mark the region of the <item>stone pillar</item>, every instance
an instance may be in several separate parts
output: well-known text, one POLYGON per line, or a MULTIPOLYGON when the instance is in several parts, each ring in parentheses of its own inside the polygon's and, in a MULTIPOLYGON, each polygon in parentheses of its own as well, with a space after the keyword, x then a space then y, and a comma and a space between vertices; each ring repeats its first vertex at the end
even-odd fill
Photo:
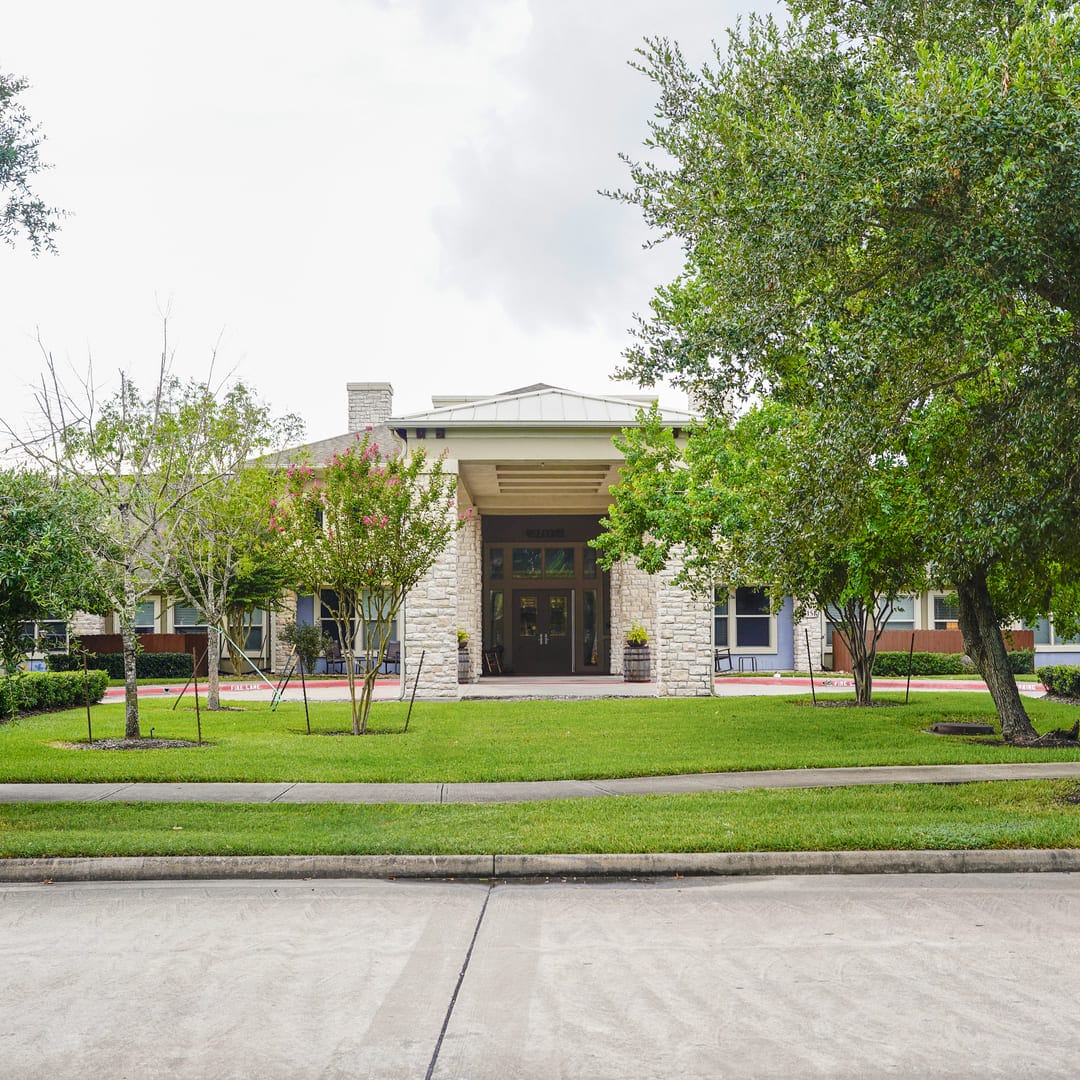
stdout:
MULTIPOLYGON (((403 686, 410 695, 422 653, 424 657, 417 688, 417 696, 427 699, 460 699, 460 687, 458 681, 458 570, 459 548, 455 535, 424 577, 408 595, 404 604, 404 628, 402 666, 403 686)), ((444 472, 456 472, 456 462, 444 462, 444 472)), ((455 504, 449 511, 456 519, 457 509, 455 504)))
POLYGON ((712 628, 714 606, 711 595, 697 596, 672 582, 681 567, 681 562, 673 557, 671 564, 657 575, 657 631, 654 650, 654 668, 659 696, 709 696, 713 693, 714 663, 712 628))
POLYGON ((824 639, 822 620, 817 610, 808 608, 802 618, 794 624, 793 657, 793 666, 796 671, 804 672, 809 671, 811 662, 815 672, 822 670, 822 658, 824 639), (810 652, 807 651, 807 634, 809 634, 810 652))
POLYGON ((393 387, 389 382, 347 383, 348 401, 348 432, 361 432, 367 427, 374 427, 385 423, 392 413, 393 387))
MULTIPOLYGON (((611 674, 624 674, 623 653, 627 633, 634 624, 642 625, 648 634, 651 644, 656 639, 656 600, 657 586, 656 579, 630 562, 620 562, 613 565, 610 574, 611 674)), ((655 677, 655 650, 653 656, 653 677, 655 677)))
POLYGON ((476 682, 482 673, 482 607, 483 603, 482 584, 482 550, 480 515, 474 514, 457 534, 457 626, 469 634, 469 682, 476 682))
POLYGON ((270 635, 270 648, 268 654, 271 659, 272 671, 281 672, 284 668, 292 648, 280 640, 279 628, 285 624, 296 620, 297 600, 297 593, 289 591, 283 598, 281 609, 270 613, 269 631, 270 635))

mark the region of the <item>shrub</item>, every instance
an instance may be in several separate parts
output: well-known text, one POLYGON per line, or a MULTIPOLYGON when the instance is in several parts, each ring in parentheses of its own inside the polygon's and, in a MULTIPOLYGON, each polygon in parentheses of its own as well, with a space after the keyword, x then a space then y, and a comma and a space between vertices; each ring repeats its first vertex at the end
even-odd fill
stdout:
POLYGON ((1034 649, 1011 650, 1008 654, 1011 666, 1011 671, 1015 674, 1032 674, 1034 671, 1034 649))
POLYGON ((108 674, 100 670, 90 670, 85 680, 82 672, 28 672, 0 680, 0 716, 8 717, 14 714, 45 710, 49 711, 77 707, 83 705, 86 699, 85 686, 89 686, 91 703, 99 702, 104 695, 108 682, 108 674))
POLYGON ((333 644, 332 639, 322 631, 320 627, 314 625, 289 622, 282 627, 280 634, 281 641, 294 647, 302 662, 304 671, 309 674, 314 673, 319 656, 325 653, 333 644))
MULTIPOLYGON (((915 652, 911 654, 910 666, 912 675, 916 676, 965 674, 970 670, 963 665, 961 654, 915 652)), ((906 677, 909 669, 909 657, 907 652, 897 652, 883 651, 876 654, 873 674, 880 676, 906 677)))
MULTIPOLYGON (((138 678, 185 678, 191 676, 193 668, 191 655, 186 653, 139 653, 136 657, 136 674, 138 678)), ((124 679, 123 653, 106 653, 98 654, 88 653, 87 665, 90 670, 104 670, 110 679, 124 679)), ((48 657, 49 669, 54 672, 77 672, 82 670, 83 663, 81 657, 64 654, 56 654, 48 657)))
MULTIPOLYGON (((977 674, 972 665, 964 663, 964 657, 959 654, 916 652, 911 655, 911 672, 913 676, 977 674)), ((873 674, 881 676, 906 677, 908 673, 908 656, 906 652, 884 651, 877 653, 873 674)), ((1007 653, 1013 674, 1031 674, 1034 669, 1034 650, 1017 650, 1007 653)))
POLYGON ((1080 699, 1080 665, 1049 665, 1038 668, 1037 674, 1041 683, 1049 693, 1055 696, 1080 699))

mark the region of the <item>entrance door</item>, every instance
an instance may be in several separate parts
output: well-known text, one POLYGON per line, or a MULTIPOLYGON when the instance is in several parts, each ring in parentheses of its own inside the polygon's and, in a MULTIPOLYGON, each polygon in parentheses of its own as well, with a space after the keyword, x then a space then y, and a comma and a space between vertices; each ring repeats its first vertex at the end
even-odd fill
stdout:
POLYGON ((514 671, 524 674, 570 674, 572 670, 572 615, 571 594, 570 590, 545 590, 522 589, 513 591, 513 632, 514 636, 513 659, 514 671))

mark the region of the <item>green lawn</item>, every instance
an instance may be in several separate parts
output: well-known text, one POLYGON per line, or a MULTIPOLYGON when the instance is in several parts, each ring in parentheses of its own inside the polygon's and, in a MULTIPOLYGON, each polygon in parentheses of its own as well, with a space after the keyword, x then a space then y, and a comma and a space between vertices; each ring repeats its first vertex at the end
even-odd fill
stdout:
MULTIPOLYGON (((919 693, 910 705, 869 709, 811 707, 808 698, 667 699, 417 703, 408 735, 401 735, 406 706, 396 703, 376 704, 372 713, 375 735, 359 738, 347 735, 305 735, 302 705, 285 704, 274 714, 264 703, 245 703, 236 711, 203 714, 203 735, 212 745, 188 749, 120 751, 66 749, 53 744, 86 740, 85 714, 79 710, 26 718, 0 727, 0 781, 418 781, 433 782, 602 777, 819 766, 1021 761, 1075 759, 1080 753, 1069 750, 1018 750, 963 738, 931 736, 922 731, 936 720, 993 720, 988 694, 919 693)), ((195 715, 187 700, 173 713, 170 700, 148 699, 141 703, 142 730, 160 737, 195 738, 195 715)), ((1071 725, 1077 708, 1033 699, 1027 707, 1040 729, 1071 725)), ((325 732, 348 728, 348 704, 313 704, 313 728, 325 732)), ((120 736, 123 728, 123 705, 108 703, 94 708, 94 737, 120 736)))
POLYGON ((998 848, 1006 847, 1080 847, 1080 806, 1067 800, 1077 786, 1057 780, 938 786, 887 785, 863 788, 759 791, 731 793, 587 799, 506 805, 258 806, 251 805, 76 803, 0 806, 0 857, 235 854, 500 853, 998 848))

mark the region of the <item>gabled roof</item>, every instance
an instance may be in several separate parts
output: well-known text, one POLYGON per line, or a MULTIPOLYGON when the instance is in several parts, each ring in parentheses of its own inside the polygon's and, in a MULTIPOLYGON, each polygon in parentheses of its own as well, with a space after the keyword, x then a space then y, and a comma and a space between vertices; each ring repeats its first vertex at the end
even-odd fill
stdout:
MULTIPOLYGON (((636 425, 636 413, 650 402, 650 398, 588 395, 542 384, 532 386, 485 398, 461 401, 425 412, 390 418, 386 423, 391 427, 431 426, 436 427, 501 427, 505 426, 622 428, 636 425)), ((690 412, 663 408, 661 414, 665 423, 675 426, 688 426, 694 418, 690 412)))

